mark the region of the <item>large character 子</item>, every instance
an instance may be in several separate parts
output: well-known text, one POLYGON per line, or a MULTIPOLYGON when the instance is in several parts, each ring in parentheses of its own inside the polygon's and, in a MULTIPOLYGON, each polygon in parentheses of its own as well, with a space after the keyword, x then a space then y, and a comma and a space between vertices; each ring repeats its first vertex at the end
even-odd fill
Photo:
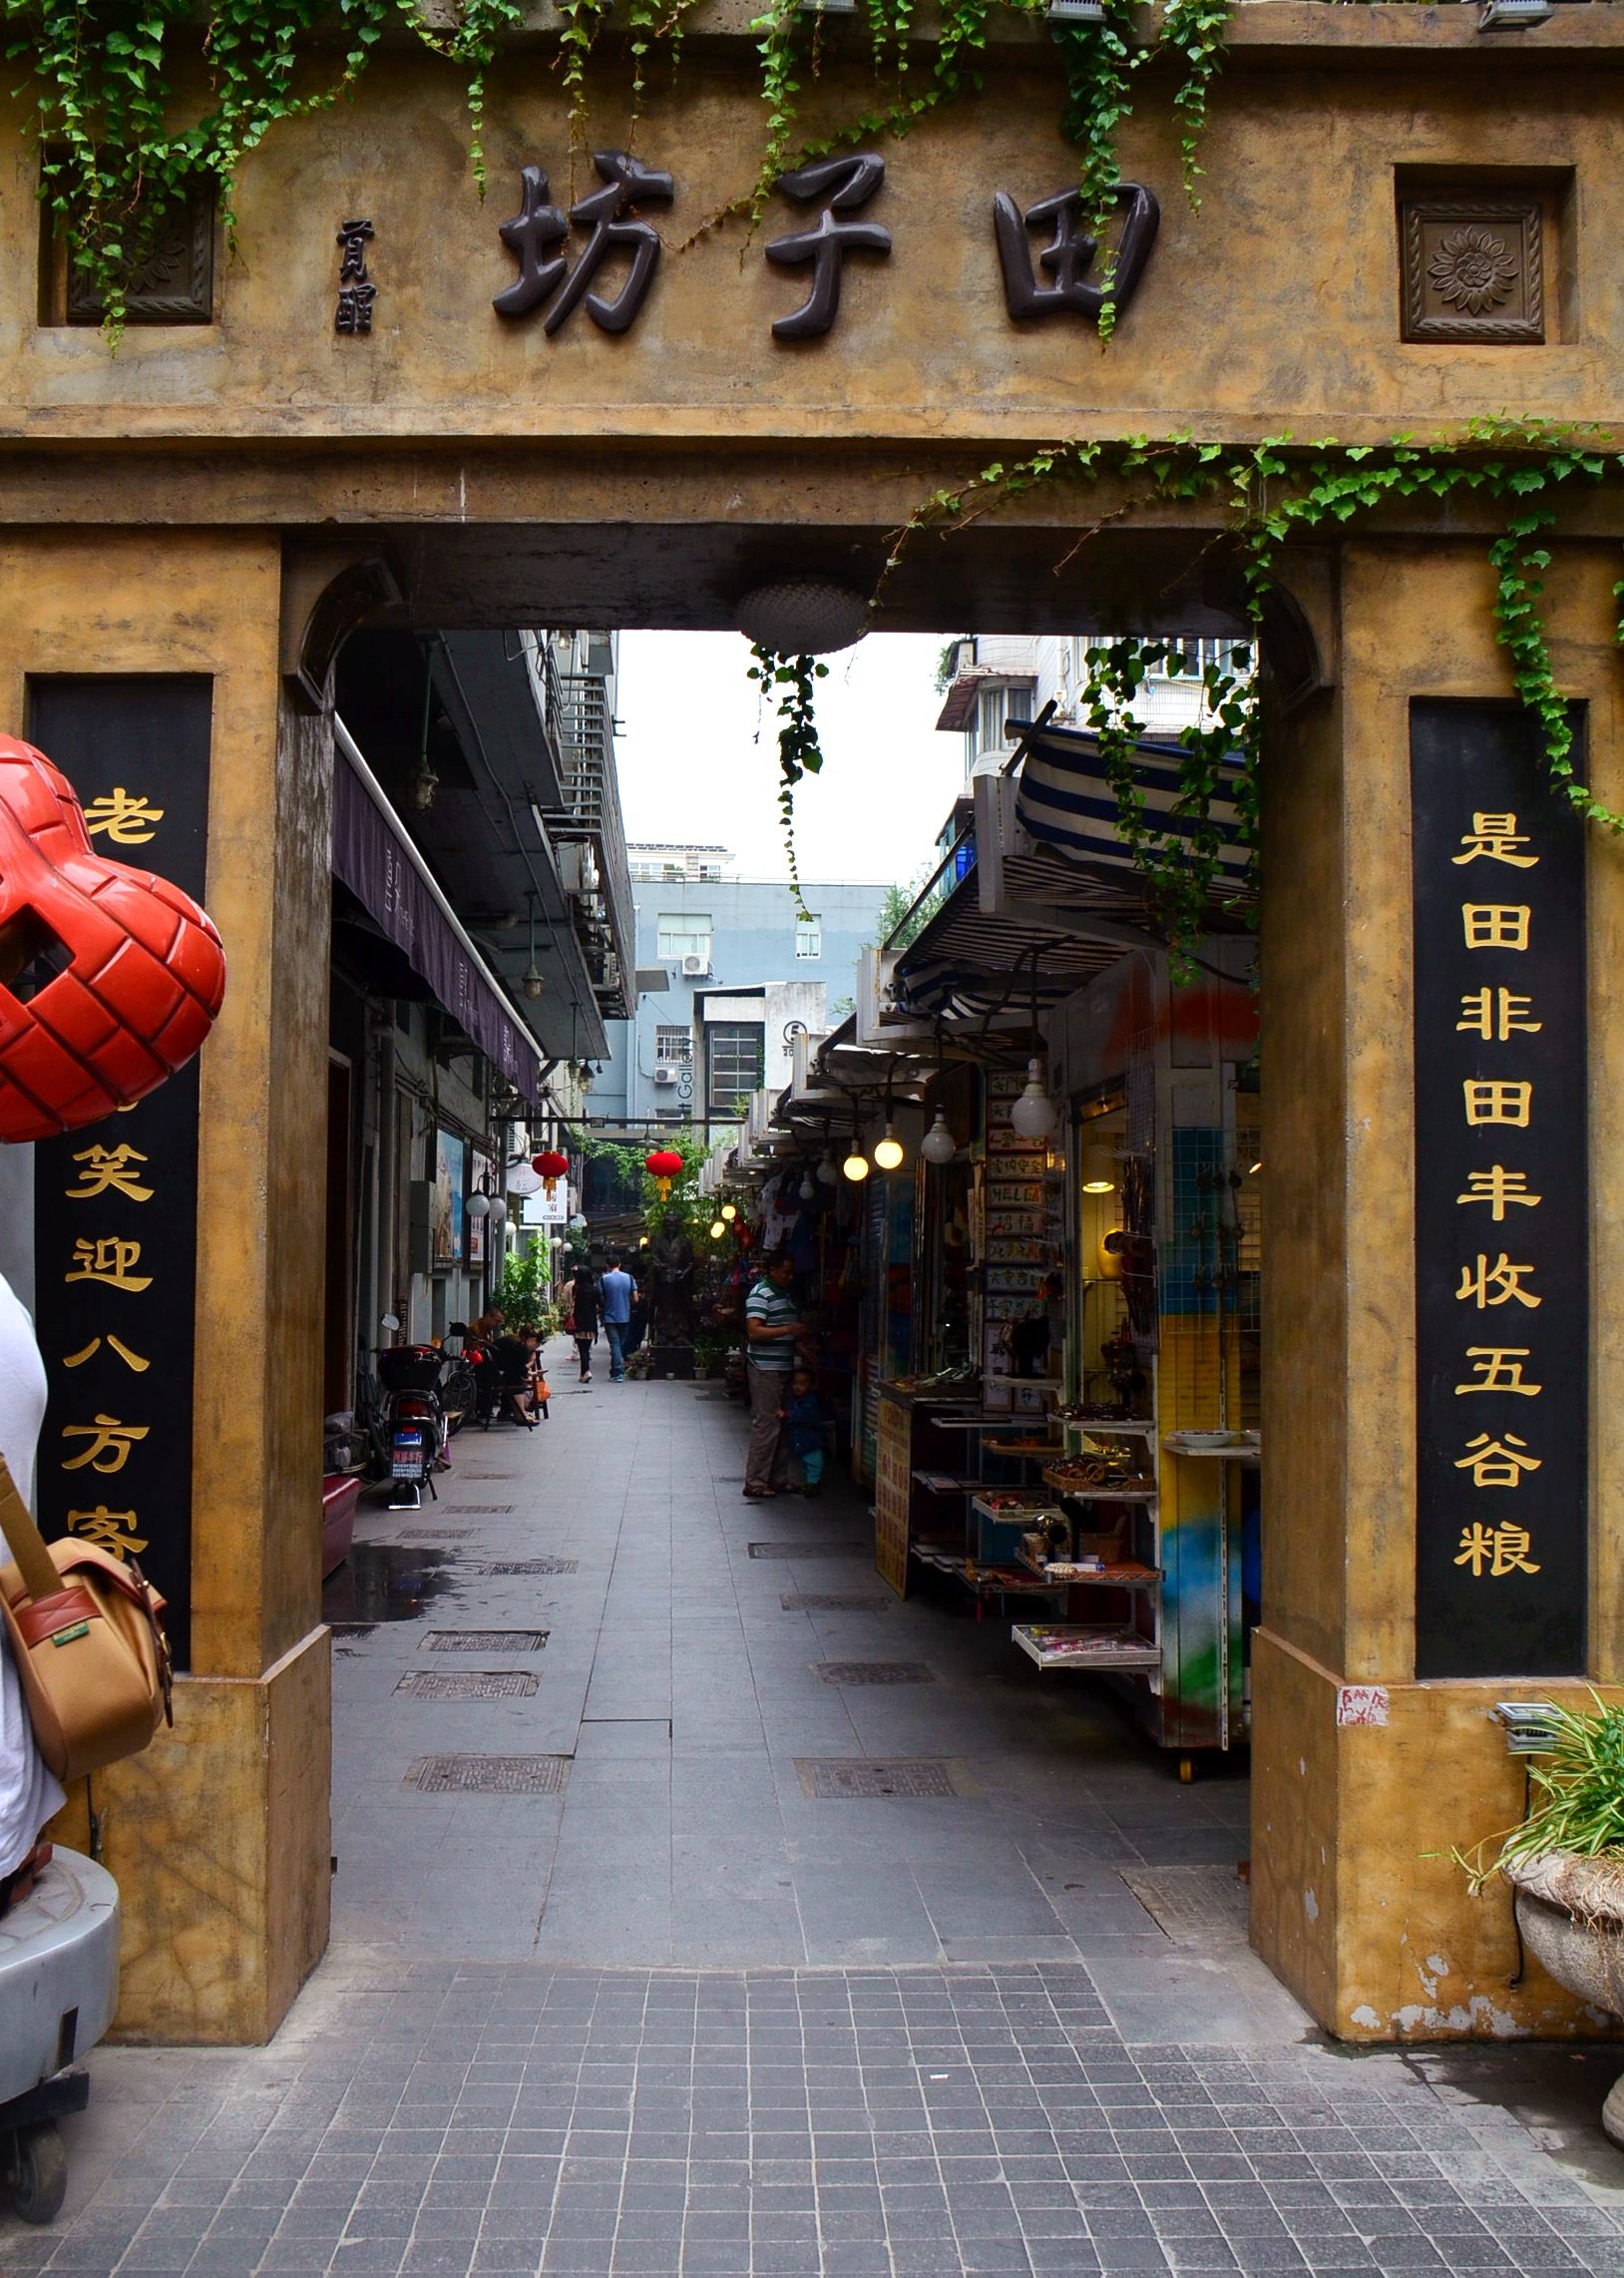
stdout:
POLYGON ((94 852, 79 801, 64 775, 37 748, 0 734, 0 1141, 30 1141, 84 1127, 146 1096, 197 1054, 220 1008, 225 978, 222 946, 210 919, 187 894, 163 879, 94 852))

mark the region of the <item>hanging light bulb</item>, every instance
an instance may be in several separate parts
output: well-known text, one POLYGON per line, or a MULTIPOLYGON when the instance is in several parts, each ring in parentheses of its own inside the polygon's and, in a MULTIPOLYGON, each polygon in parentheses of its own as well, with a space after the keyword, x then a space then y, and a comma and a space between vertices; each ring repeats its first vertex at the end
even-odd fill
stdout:
POLYGON ((841 1169, 847 1179, 855 1183, 865 1180, 870 1174, 871 1164, 854 1137, 850 1151, 841 1164, 841 1169))
POLYGON ((537 1000, 543 995, 545 988, 545 979, 537 960, 535 932, 535 913, 536 894, 532 891, 527 894, 529 910, 529 961, 521 982, 523 993, 528 999, 537 1000))
POLYGON ((833 1147, 828 1147, 817 1167, 816 1176, 819 1181, 827 1185, 835 1185, 838 1176, 833 1147))
POLYGON ((816 1190, 811 1177, 809 1173, 804 1172, 797 1190, 799 1199, 804 1203, 815 1199, 816 1190))
POLYGON ((926 1160, 939 1167, 951 1161, 957 1152, 957 1142, 945 1117, 945 1111, 939 1106, 932 1126, 921 1143, 921 1151, 926 1160))
POLYGON ((723 1221, 730 1223, 737 1217, 737 1208, 733 1202, 727 1201, 720 1206, 718 1214, 723 1221))
POLYGON ((1088 1148, 1084 1155, 1082 1169, 1082 1190, 1095 1194, 1111 1192, 1116 1184, 1116 1171, 1114 1159, 1110 1150, 1102 1145, 1088 1148))
POLYGON ((1036 1140, 1045 1139, 1053 1131, 1057 1119, 1053 1104, 1041 1079, 1041 1063, 1034 1057, 1028 1061, 1027 1082, 1022 1092, 1013 1105, 1010 1118, 1014 1129, 1023 1138, 1036 1140))
POLYGON ((893 1125, 888 1121, 884 1135, 874 1148, 874 1162, 883 1169, 889 1171, 898 1168, 904 1159, 905 1151, 903 1144, 896 1135, 893 1125))
POLYGON ((719 1216, 711 1225, 709 1230, 712 1240, 719 1240, 723 1238, 728 1230, 726 1224, 719 1216))

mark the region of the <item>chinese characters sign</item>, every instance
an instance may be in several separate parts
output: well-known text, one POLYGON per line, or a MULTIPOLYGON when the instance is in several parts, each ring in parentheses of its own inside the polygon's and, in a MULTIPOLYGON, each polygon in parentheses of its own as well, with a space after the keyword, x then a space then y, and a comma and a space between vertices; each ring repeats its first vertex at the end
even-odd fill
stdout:
POLYGON ((1421 701, 1412 708, 1417 1112, 1418 1548, 1417 1672, 1421 1678, 1571 1674, 1585 1667, 1588 1313, 1584 857, 1581 820, 1548 786, 1530 718, 1507 705, 1421 701))
MULTIPOLYGON (((553 337, 579 307, 606 333, 623 333, 633 325, 654 283, 663 243, 646 207, 670 208, 679 197, 676 178, 620 150, 592 154, 601 186, 565 210, 552 201, 548 174, 535 164, 521 169, 521 212, 498 225, 498 236, 518 265, 518 276, 494 296, 492 306, 504 318, 524 318, 542 309, 542 330, 553 337), (607 261, 614 272, 613 290, 593 289, 607 261)), ((1094 322, 1109 288, 1118 311, 1126 308, 1137 288, 1159 227, 1159 206, 1149 189, 1124 182, 1115 197, 1122 219, 1119 243, 1111 253, 1082 227, 1083 194, 1073 186, 1023 209, 1002 190, 991 200, 991 241, 1001 269, 1007 306, 1012 320, 1070 315, 1094 322), (1038 250, 1029 232, 1048 231, 1048 242, 1038 250)), ((893 232, 867 210, 883 199, 887 162, 875 152, 829 156, 784 174, 775 186, 782 197, 809 217, 803 227, 765 242, 764 256, 771 265, 807 270, 803 303, 772 322, 772 334, 781 341, 820 338, 835 329, 845 261, 853 251, 889 258, 893 232)))
MULTIPOLYGON (((48 1375, 49 1401, 38 1457, 37 1515, 48 1539, 74 1533, 123 1557, 134 1556, 169 1602, 167 1623, 178 1667, 189 1661, 199 1070, 196 1061, 136 1107, 36 1149, 36 1325, 48 1375)), ((155 870, 201 900, 204 895, 211 686, 203 678, 47 677, 30 683, 28 734, 66 773, 82 799, 93 844, 112 856, 155 870)))

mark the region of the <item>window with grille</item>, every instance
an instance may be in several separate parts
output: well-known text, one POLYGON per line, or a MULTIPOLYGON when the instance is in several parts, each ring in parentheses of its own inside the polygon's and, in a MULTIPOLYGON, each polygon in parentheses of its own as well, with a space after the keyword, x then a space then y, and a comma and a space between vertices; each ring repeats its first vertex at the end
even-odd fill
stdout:
POLYGON ((760 1024, 716 1022, 707 1028, 708 1060, 708 1101, 711 1114, 725 1114, 744 1102, 762 1085, 764 1030, 760 1024))
POLYGON ((692 1030, 681 1026, 660 1024, 655 1029, 655 1057, 658 1064, 670 1066, 686 1066, 692 1064, 692 1030))
POLYGON ((708 914, 686 913, 661 913, 657 920, 657 958, 661 963, 678 962, 689 956, 703 957, 708 965, 712 940, 712 921, 708 914))
POLYGON ((797 922, 795 934, 795 956, 800 959, 819 959, 822 954, 821 918, 814 915, 797 922))

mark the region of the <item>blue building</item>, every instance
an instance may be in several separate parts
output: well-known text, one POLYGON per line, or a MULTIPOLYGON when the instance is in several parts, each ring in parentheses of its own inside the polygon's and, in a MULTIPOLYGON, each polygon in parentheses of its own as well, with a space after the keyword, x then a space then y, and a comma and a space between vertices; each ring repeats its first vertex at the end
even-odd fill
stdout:
POLYGON ((726 1120, 733 1104, 781 1069, 786 1049, 780 1034, 767 1035, 769 1010, 785 1004, 802 1019, 818 1004, 832 1025, 850 1009, 859 949, 880 938, 883 883, 806 883, 803 896, 810 919, 799 916, 787 882, 738 879, 730 854, 722 846, 628 845, 635 919, 635 963, 639 988, 634 1019, 608 1024, 611 1058, 595 1085, 591 1105, 594 1124, 726 1120), (648 987, 655 971, 664 975, 664 986, 648 987))

